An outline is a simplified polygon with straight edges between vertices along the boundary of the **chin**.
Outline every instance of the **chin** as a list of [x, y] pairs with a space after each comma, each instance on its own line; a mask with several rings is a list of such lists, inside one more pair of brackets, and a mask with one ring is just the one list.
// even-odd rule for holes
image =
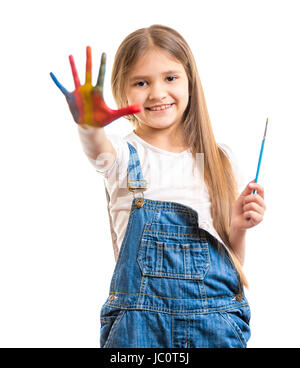
[[160, 119], [153, 120], [149, 119], [144, 119], [146, 120], [140, 120], [141, 125], [145, 125], [150, 128], [161, 129], [169, 128], [170, 127], [176, 125], [176, 123], [174, 120], [166, 119], [168, 120]]
[[167, 122], [164, 122], [166, 123], [163, 122], [159, 123], [147, 124], [149, 127], [157, 129], [166, 129], [171, 127], [177, 124], [173, 123]]

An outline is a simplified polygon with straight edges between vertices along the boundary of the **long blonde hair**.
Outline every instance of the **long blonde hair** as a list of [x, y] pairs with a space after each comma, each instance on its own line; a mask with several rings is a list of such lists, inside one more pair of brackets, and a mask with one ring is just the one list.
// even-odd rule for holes
[[[185, 144], [190, 147], [192, 153], [195, 158], [197, 153], [204, 153], [204, 178], [209, 194], [211, 202], [211, 213], [214, 227], [224, 243], [228, 248], [243, 285], [249, 286], [242, 270], [242, 266], [230, 245], [229, 239], [230, 223], [233, 205], [238, 196], [237, 185], [231, 164], [227, 156], [217, 144], [215, 140], [200, 79], [192, 52], [183, 37], [174, 29], [161, 25], [153, 25], [147, 28], [138, 29], [125, 38], [117, 50], [114, 61], [111, 80], [113, 96], [119, 108], [124, 107], [128, 105], [126, 94], [129, 73], [136, 60], [153, 46], [158, 47], [168, 52], [184, 66], [188, 78], [190, 99], [182, 120]], [[138, 122], [134, 114], [126, 117], [136, 127]]]

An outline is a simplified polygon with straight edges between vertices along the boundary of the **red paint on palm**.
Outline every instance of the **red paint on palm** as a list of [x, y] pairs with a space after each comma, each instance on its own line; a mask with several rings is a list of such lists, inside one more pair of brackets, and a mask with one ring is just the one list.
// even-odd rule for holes
[[[75, 99], [75, 104], [76, 106], [74, 110], [78, 110], [76, 111], [78, 112], [76, 116], [75, 122], [79, 124], [84, 124], [84, 110], [85, 112], [84, 105], [82, 96], [77, 88], [72, 93]], [[73, 111], [72, 112], [72, 107], [70, 107], [71, 112], [73, 116], [74, 117], [75, 115]]]
[[126, 115], [130, 115], [141, 111], [141, 106], [137, 105], [128, 106], [117, 110], [110, 109], [106, 104], [104, 100], [101, 95], [97, 93], [92, 93], [93, 118], [94, 126], [104, 127], [104, 126], [121, 117]]

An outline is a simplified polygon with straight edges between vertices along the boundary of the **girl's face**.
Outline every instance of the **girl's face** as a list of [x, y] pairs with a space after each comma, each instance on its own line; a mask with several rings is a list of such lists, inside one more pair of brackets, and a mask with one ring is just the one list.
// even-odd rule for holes
[[169, 53], [156, 47], [149, 50], [142, 56], [138, 60], [132, 68], [129, 74], [129, 80], [126, 92], [129, 105], [138, 104], [144, 107], [140, 113], [135, 114], [139, 122], [140, 127], [145, 128], [164, 129], [173, 126], [178, 126], [181, 122], [183, 114], [188, 104], [189, 98], [189, 90], [188, 79], [183, 65], [175, 59], [171, 57]]

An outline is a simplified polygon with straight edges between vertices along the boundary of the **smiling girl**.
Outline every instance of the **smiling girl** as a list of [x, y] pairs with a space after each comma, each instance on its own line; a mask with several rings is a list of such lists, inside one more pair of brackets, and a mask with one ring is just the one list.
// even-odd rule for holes
[[[105, 55], [103, 54], [97, 83], [94, 88], [91, 83], [91, 49], [87, 47], [86, 82], [80, 85], [73, 58], [70, 58], [76, 89], [70, 94], [51, 73], [53, 80], [65, 95], [74, 119], [77, 123], [84, 150], [90, 160], [104, 177], [116, 264], [111, 282], [109, 295], [101, 310], [101, 347], [124, 348], [245, 347], [250, 336], [250, 310], [243, 290], [247, 282], [242, 270], [244, 260], [246, 231], [262, 221], [265, 209], [263, 187], [253, 181], [244, 188], [240, 188], [236, 164], [229, 147], [216, 143], [210, 121], [201, 84], [192, 52], [183, 37], [173, 29], [158, 24], [135, 31], [127, 36], [117, 50], [112, 71], [112, 91], [119, 110], [110, 110], [103, 101], [103, 84], [105, 69]], [[133, 125], [134, 130], [124, 138], [105, 134], [104, 126], [124, 115]]]

